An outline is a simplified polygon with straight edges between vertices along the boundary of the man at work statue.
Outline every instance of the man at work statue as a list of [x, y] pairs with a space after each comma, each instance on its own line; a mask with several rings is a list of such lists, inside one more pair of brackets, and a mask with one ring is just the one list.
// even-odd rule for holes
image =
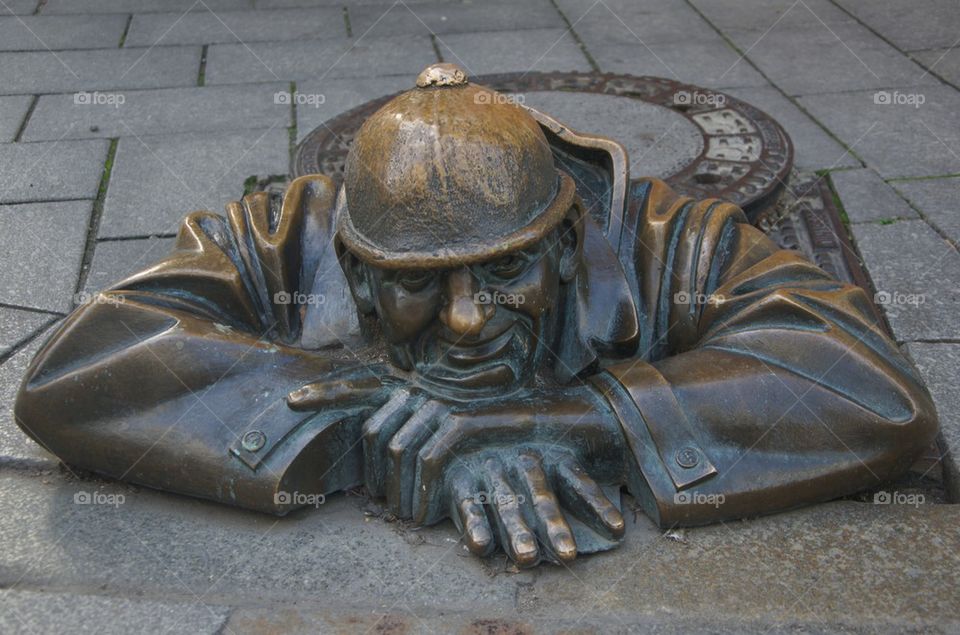
[[466, 78], [460, 69], [444, 63], [424, 70], [413, 89], [396, 97], [366, 121], [353, 142], [340, 191], [323, 175], [293, 180], [281, 202], [261, 191], [226, 206], [226, 217], [199, 211], [184, 220], [172, 255], [116, 285], [68, 317], [30, 366], [15, 407], [23, 430], [69, 465], [148, 486], [282, 515], [302, 503], [303, 497], [363, 485], [399, 515], [427, 525], [452, 517], [470, 550], [482, 556], [501, 546], [521, 567], [612, 548], [625, 531], [618, 493], [624, 486], [659, 527], [700, 524], [782, 510], [846, 495], [898, 476], [930, 444], [938, 428], [932, 403], [916, 372], [880, 328], [863, 289], [837, 282], [796, 253], [779, 249], [728, 202], [683, 198], [655, 178], [629, 183], [623, 149], [610, 140], [577, 133]]

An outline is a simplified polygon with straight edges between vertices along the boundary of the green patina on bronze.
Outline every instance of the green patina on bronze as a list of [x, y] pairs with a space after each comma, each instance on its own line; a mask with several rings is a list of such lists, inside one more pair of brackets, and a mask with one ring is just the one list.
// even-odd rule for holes
[[703, 524], [788, 509], [857, 492], [898, 476], [932, 442], [938, 427], [932, 403], [916, 372], [883, 330], [863, 289], [835, 280], [795, 252], [780, 249], [728, 201], [684, 198], [659, 179], [630, 179], [624, 150], [612, 140], [580, 133], [479, 85], [450, 64], [426, 69], [412, 90], [393, 99], [366, 123], [353, 144], [340, 192], [326, 175], [295, 178], [281, 199], [260, 191], [228, 205], [225, 216], [199, 211], [184, 219], [173, 254], [112, 287], [70, 315], [32, 361], [15, 406], [23, 430], [68, 464], [135, 483], [280, 515], [357, 484], [387, 501], [395, 515], [426, 525], [452, 518], [470, 550], [481, 556], [501, 547], [522, 567], [616, 547], [625, 530], [618, 494], [624, 487], [660, 527]]

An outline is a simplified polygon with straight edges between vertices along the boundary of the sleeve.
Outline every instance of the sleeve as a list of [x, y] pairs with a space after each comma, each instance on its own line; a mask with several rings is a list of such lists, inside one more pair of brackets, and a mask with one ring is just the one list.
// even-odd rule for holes
[[677, 196], [662, 182], [652, 181], [636, 255], [648, 333], [646, 356], [610, 366], [594, 379], [622, 423], [635, 462], [630, 487], [648, 513], [660, 526], [692, 525], [762, 514], [838, 497], [880, 484], [904, 471], [937, 435], [937, 421], [933, 404], [918, 375], [883, 330], [866, 293], [858, 287], [838, 282], [794, 252], [783, 250], [749, 224], [737, 206], [715, 200], [695, 201]]
[[351, 419], [352, 412], [296, 413], [285, 406], [287, 392], [345, 365], [330, 357], [295, 347], [301, 319], [297, 305], [288, 299], [312, 279], [311, 260], [300, 253], [330, 229], [335, 186], [324, 176], [295, 179], [281, 202], [259, 192], [227, 205], [225, 217], [206, 212], [191, 213], [182, 223], [173, 254], [97, 295], [69, 316], [33, 360], [18, 395], [15, 411], [18, 424], [29, 435], [69, 465], [140, 484], [270, 512], [290, 509], [276, 494], [281, 487], [311, 487], [331, 491], [357, 483], [363, 466], [349, 442], [360, 435], [345, 434], [342, 422]]

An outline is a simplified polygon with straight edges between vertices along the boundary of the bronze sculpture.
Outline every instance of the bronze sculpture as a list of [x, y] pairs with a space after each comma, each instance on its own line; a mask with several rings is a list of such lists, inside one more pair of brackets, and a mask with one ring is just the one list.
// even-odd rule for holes
[[325, 175], [298, 177], [280, 201], [261, 191], [227, 206], [226, 217], [199, 211], [184, 219], [173, 255], [121, 282], [72, 314], [37, 355], [17, 396], [16, 417], [24, 431], [68, 464], [148, 486], [282, 515], [301, 504], [305, 495], [329, 493], [362, 484], [400, 516], [428, 525], [450, 517], [479, 556], [500, 546], [522, 567], [614, 547], [625, 531], [617, 492], [624, 485], [652, 520], [663, 527], [700, 524], [782, 510], [855, 492], [900, 474], [932, 440], [938, 427], [932, 403], [917, 374], [879, 327], [864, 290], [837, 282], [795, 253], [780, 250], [728, 202], [682, 198], [652, 178], [629, 186], [623, 149], [610, 140], [581, 134], [468, 80], [459, 68], [442, 63], [424, 70], [414, 88], [391, 101], [366, 122], [354, 142], [339, 193]]

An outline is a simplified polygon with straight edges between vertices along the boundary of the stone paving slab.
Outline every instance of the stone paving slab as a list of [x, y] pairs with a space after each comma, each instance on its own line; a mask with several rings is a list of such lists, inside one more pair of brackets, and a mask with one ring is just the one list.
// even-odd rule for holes
[[6, 143], [14, 141], [32, 101], [32, 96], [14, 96], [0, 97], [0, 143]]
[[[628, 617], [608, 617], [602, 614], [582, 615], [574, 619], [561, 619], [550, 617], [507, 616], [487, 613], [456, 613], [441, 610], [412, 613], [405, 611], [316, 609], [276, 607], [234, 610], [224, 628], [227, 633], [263, 635], [277, 633], [311, 635], [318, 633], [359, 633], [382, 632], [410, 635], [435, 635], [439, 633], [458, 633], [470, 635], [530, 635], [538, 633], [558, 633], [574, 635], [589, 635], [600, 633], [607, 635], [715, 635], [719, 633], [735, 633], [749, 635], [770, 635], [824, 632], [902, 635], [906, 632], [922, 633], [922, 629], [905, 629], [903, 624], [853, 623], [821, 619], [805, 621], [793, 620], [777, 623], [766, 620], [737, 620], [733, 615], [712, 615], [708, 618], [686, 618], [682, 613], [664, 610], [650, 614], [633, 614]], [[925, 632], [946, 632], [928, 625]]]
[[253, 9], [253, 0], [205, 0], [201, 3], [196, 0], [47, 0], [42, 10], [43, 14], [69, 13], [74, 14], [107, 13], [139, 13], [179, 11], [183, 12], [190, 11], [198, 12], [212, 10], [217, 11], [224, 10]]
[[412, 531], [374, 516], [379, 507], [358, 497], [331, 496], [324, 505], [279, 519], [143, 489], [53, 474], [42, 480], [7, 471], [0, 474], [0, 535], [6, 547], [0, 555], [0, 583], [21, 580], [17, 588], [57, 590], [80, 584], [106, 594], [162, 595], [171, 602], [265, 606], [295, 603], [301, 609], [401, 613], [416, 621], [419, 615], [470, 613], [525, 622], [535, 628], [542, 619], [579, 624], [596, 615], [625, 629], [640, 619], [677, 617], [708, 622], [723, 614], [744, 622], [765, 620], [770, 626], [800, 621], [826, 626], [831, 623], [950, 628], [960, 596], [957, 580], [960, 527], [957, 507], [927, 504], [914, 506], [845, 502], [830, 503], [786, 514], [663, 535], [643, 517], [628, 516], [627, 537], [619, 550], [580, 559], [568, 568], [546, 566], [520, 573], [509, 573], [501, 556], [482, 561], [466, 556], [450, 524]]
[[938, 82], [921, 68], [861, 25], [850, 22], [840, 22], [827, 29], [822, 23], [790, 28], [778, 25], [768, 30], [748, 30], [730, 29], [725, 32], [731, 39], [768, 78], [789, 94], [796, 95], [897, 87], [903, 89], [915, 86], [929, 86]]
[[16, 396], [26, 371], [34, 356], [54, 330], [53, 324], [59, 319], [54, 316], [47, 316], [47, 326], [26, 345], [21, 348], [0, 365], [0, 432], [0, 467], [20, 466], [50, 470], [56, 469], [59, 460], [31, 439], [16, 425], [13, 411]]
[[620, 551], [582, 560], [569, 572], [555, 568], [544, 569], [530, 588], [521, 589], [519, 600], [530, 614], [574, 618], [591, 613], [619, 616], [627, 625], [630, 613], [661, 610], [707, 621], [715, 615], [735, 615], [742, 620], [763, 619], [775, 626], [795, 620], [809, 621], [829, 631], [829, 622], [842, 621], [850, 624], [899, 624], [903, 628], [930, 626], [956, 629], [956, 606], [960, 596], [957, 584], [960, 508], [944, 505], [878, 505], [855, 502], [836, 502], [790, 513], [684, 531], [674, 541], [662, 537], [628, 542]]
[[430, 39], [424, 36], [406, 36], [398, 38], [360, 39], [332, 38], [316, 41], [240, 44], [216, 44], [207, 49], [206, 84], [227, 84], [299, 80], [304, 79], [319, 81], [324, 79], [402, 75], [413, 77], [429, 64], [437, 61]]
[[95, 198], [101, 180], [109, 143], [105, 140], [69, 141], [59, 141], [22, 144], [0, 144], [0, 203], [63, 199]]
[[775, 26], [794, 27], [814, 24], [831, 26], [839, 22], [852, 21], [851, 17], [828, 0], [805, 0], [801, 3], [794, 0], [691, 0], [691, 4], [697, 8], [712, 24], [723, 30], [734, 29], [758, 29], [763, 31]]
[[936, 49], [925, 51], [917, 51], [909, 54], [925, 68], [935, 73], [955, 86], [960, 85], [960, 49], [954, 48], [948, 49]]
[[414, 77], [401, 75], [386, 77], [325, 80], [321, 82], [298, 82], [297, 91], [303, 101], [296, 109], [298, 143], [314, 129], [330, 119], [338, 115], [373, 99], [411, 88], [415, 81]]
[[[344, 0], [254, 0], [257, 9], [264, 10], [288, 8], [299, 8], [321, 6], [342, 6], [345, 4]], [[380, 5], [386, 8], [393, 4], [397, 0], [350, 0], [349, 6]], [[434, 3], [438, 0], [404, 0], [404, 4], [411, 5], [417, 5], [427, 3]], [[464, 0], [447, 0], [452, 4], [458, 4]]]
[[470, 75], [497, 73], [539, 71], [587, 71], [592, 70], [587, 59], [571, 34], [565, 29], [536, 29], [519, 31], [502, 31], [486, 33], [467, 33], [446, 35], [436, 41], [444, 61], [458, 64]]
[[106, 16], [46, 16], [0, 17], [0, 51], [27, 51], [34, 50], [43, 51], [69, 49], [88, 49], [118, 47], [128, 19], [126, 15], [110, 15]]
[[34, 13], [39, 3], [39, 0], [5, 0], [4, 15], [29, 15]]
[[948, 454], [944, 460], [946, 473], [945, 484], [949, 495], [954, 502], [960, 501], [960, 433], [960, 393], [957, 389], [957, 378], [960, 367], [960, 344], [952, 343], [934, 343], [910, 342], [906, 346], [908, 352], [922, 376], [933, 397], [939, 416], [941, 432]]
[[289, 172], [289, 137], [286, 128], [277, 127], [272, 129], [234, 133], [191, 134], [124, 138], [120, 140], [100, 227], [100, 237], [144, 236], [175, 233], [182, 218], [192, 211], [206, 209], [222, 214], [225, 203], [242, 197], [244, 182], [249, 176], [283, 174]]
[[[0, 541], [6, 546], [0, 555], [0, 584], [7, 586], [21, 579], [18, 589], [94, 588], [108, 594], [163, 596], [172, 601], [263, 605], [297, 602], [346, 607], [418, 609], [439, 605], [448, 610], [500, 611], [512, 608], [518, 583], [531, 580], [531, 573], [491, 578], [487, 566], [464, 554], [450, 525], [413, 531], [364, 514], [365, 500], [341, 495], [328, 498], [321, 508], [305, 510], [280, 518], [125, 485], [53, 475], [43, 480], [8, 471], [1, 472]], [[90, 504], [74, 503], [76, 494], [87, 493]]]
[[883, 181], [876, 172], [868, 168], [836, 171], [831, 173], [832, 183], [851, 223], [886, 221], [897, 219], [914, 219], [919, 218], [917, 214], [904, 199], [900, 197], [892, 187]]
[[84, 291], [89, 294], [109, 288], [121, 280], [165, 257], [172, 251], [175, 241], [173, 237], [163, 238], [152, 237], [145, 239], [101, 241], [96, 244], [93, 259], [85, 283]]
[[718, 38], [716, 31], [685, 3], [675, 0], [653, 3], [639, 3], [628, 0], [605, 2], [583, 2], [579, 0], [558, 0], [557, 5], [579, 36], [589, 47], [596, 43], [609, 43], [644, 44], [656, 51], [656, 44], [683, 41]]
[[70, 138], [109, 138], [183, 132], [210, 132], [268, 128], [272, 126], [285, 127], [291, 125], [291, 109], [289, 103], [283, 103], [283, 96], [289, 94], [289, 83], [270, 83], [229, 86], [211, 86], [135, 91], [123, 91], [123, 104], [77, 104], [73, 95], [41, 95], [23, 134], [24, 141]]
[[86, 240], [88, 225], [93, 205], [93, 201], [67, 201], [4, 205], [0, 205], [0, 226], [6, 229], [0, 233], [0, 250], [7, 262], [19, 265], [0, 268], [0, 303], [49, 311], [66, 312], [72, 307], [77, 279]]
[[960, 177], [937, 179], [924, 179], [892, 182], [893, 187], [897, 190], [909, 201], [920, 210], [926, 220], [934, 225], [950, 239], [956, 243], [960, 243], [960, 198]]
[[13, 590], [0, 591], [0, 630], [7, 633], [23, 632], [72, 633], [96, 633], [100, 635], [126, 635], [133, 632], [214, 634], [219, 632], [228, 615], [229, 609], [225, 607], [182, 603], [172, 603], [140, 599], [70, 593], [48, 593]]
[[6, 357], [12, 349], [33, 335], [42, 327], [52, 321], [53, 315], [4, 307], [0, 307], [0, 358]]
[[921, 220], [906, 220], [887, 225], [868, 223], [850, 225], [856, 244], [877, 291], [876, 299], [885, 313], [897, 341], [940, 339], [954, 339], [960, 329], [960, 289], [956, 286], [960, 276], [960, 254], [927, 224]]
[[849, 146], [884, 178], [940, 175], [960, 172], [960, 94], [947, 86], [925, 86], [921, 89], [899, 89], [880, 91], [866, 91], [799, 97], [799, 103], [810, 113]]
[[156, 47], [152, 49], [112, 49], [51, 52], [12, 52], [0, 53], [0, 91], [9, 94], [88, 91], [117, 91], [125, 89], [170, 87], [196, 85], [201, 57], [201, 47]]
[[733, 49], [720, 39], [710, 39], [658, 44], [649, 48], [641, 44], [607, 44], [600, 42], [588, 43], [588, 50], [603, 72], [625, 73], [636, 75], [654, 75], [711, 88], [751, 87], [770, 86], [769, 82]]
[[760, 109], [771, 116], [784, 127], [794, 145], [794, 164], [799, 170], [810, 171], [856, 166], [861, 163], [805, 113], [775, 88], [760, 87], [758, 88], [729, 88], [726, 92]]
[[266, 13], [259, 11], [221, 11], [196, 13], [185, 17], [183, 12], [139, 14], [133, 16], [124, 46], [140, 46], [198, 44], [296, 40], [301, 40], [347, 36], [346, 25], [341, 8], [279, 10]]
[[907, 3], [897, 0], [837, 0], [837, 3], [903, 50], [910, 50], [956, 46], [958, 37], [956, 19], [957, 5], [950, 0], [925, 0], [920, 3]]
[[548, 0], [528, 0], [522, 3], [500, 1], [476, 3], [428, 2], [414, 5], [396, 4], [349, 6], [349, 16], [352, 33], [355, 37], [374, 38], [404, 34], [437, 34], [547, 28], [565, 28], [565, 23]]

